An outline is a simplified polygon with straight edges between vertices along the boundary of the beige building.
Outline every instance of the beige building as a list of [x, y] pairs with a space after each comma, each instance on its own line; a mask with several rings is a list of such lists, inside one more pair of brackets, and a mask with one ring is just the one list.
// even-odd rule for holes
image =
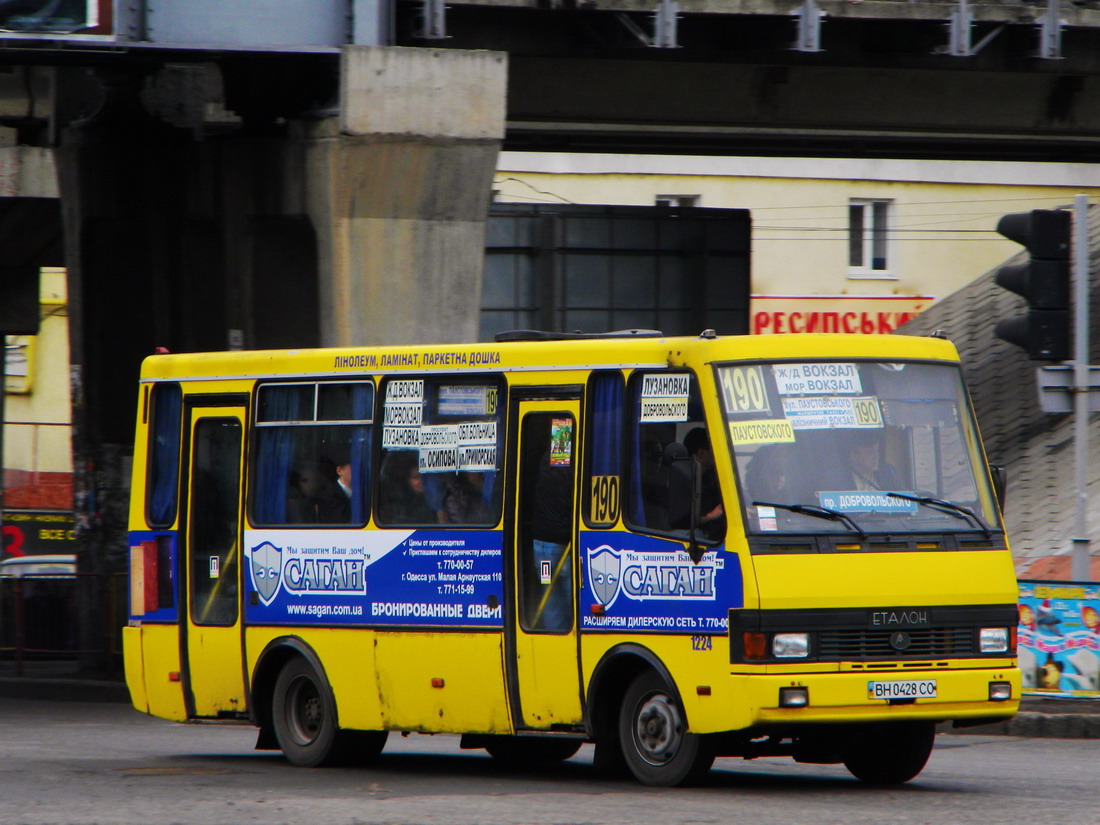
[[1017, 253], [1021, 248], [994, 231], [999, 217], [1005, 213], [1067, 206], [1077, 193], [1100, 197], [1100, 167], [1084, 164], [632, 155], [502, 152], [494, 185], [497, 201], [626, 205], [658, 204], [749, 209], [752, 213], [752, 329], [760, 333], [818, 331], [887, 332]]
[[72, 510], [72, 472], [69, 340], [65, 269], [45, 267], [40, 274], [40, 300], [41, 324], [38, 336], [6, 336], [6, 357], [4, 434], [5, 510]]

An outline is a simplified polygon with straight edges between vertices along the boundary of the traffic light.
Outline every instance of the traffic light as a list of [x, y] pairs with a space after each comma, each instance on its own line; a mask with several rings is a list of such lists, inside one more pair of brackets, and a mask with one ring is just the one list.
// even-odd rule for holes
[[996, 284], [1026, 298], [1029, 308], [1026, 315], [1005, 319], [997, 322], [995, 335], [1026, 350], [1031, 360], [1062, 361], [1070, 359], [1070, 278], [1071, 216], [1068, 211], [1048, 210], [1034, 210], [1030, 212], [1006, 214], [998, 221], [997, 232], [1007, 238], [1025, 246], [1030, 254], [1027, 263], [1007, 265], [1001, 268], [995, 277]]

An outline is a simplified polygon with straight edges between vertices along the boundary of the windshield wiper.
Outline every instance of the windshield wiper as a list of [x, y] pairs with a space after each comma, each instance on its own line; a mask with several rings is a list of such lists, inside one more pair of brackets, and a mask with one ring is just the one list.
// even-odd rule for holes
[[753, 501], [753, 506], [764, 506], [773, 507], [796, 513], [832, 521], [839, 521], [850, 527], [851, 531], [859, 535], [861, 539], [866, 539], [870, 536], [844, 513], [831, 509], [810, 504], [802, 504], [790, 505], [771, 502]]
[[886, 492], [887, 496], [910, 501], [927, 506], [931, 509], [963, 519], [972, 524], [982, 531], [987, 539], [992, 537], [992, 531], [972, 510], [952, 502], [936, 498], [923, 496], [912, 496], [907, 494], [895, 492]]

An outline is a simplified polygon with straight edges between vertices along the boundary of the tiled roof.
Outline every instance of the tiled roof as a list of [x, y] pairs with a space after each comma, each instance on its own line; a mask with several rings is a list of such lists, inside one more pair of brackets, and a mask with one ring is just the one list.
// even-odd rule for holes
[[[1023, 313], [1024, 300], [994, 284], [994, 269], [947, 297], [898, 330], [900, 334], [925, 335], [940, 329], [959, 349], [990, 462], [1007, 466], [1009, 479], [1006, 512], [1006, 520], [1018, 572], [1022, 573], [1044, 556], [1070, 554], [1071, 541], [1076, 535], [1077, 492], [1074, 475], [1073, 415], [1043, 413], [1039, 407], [1035, 374], [1040, 362], [1029, 361], [1024, 351], [993, 336], [996, 321]], [[1100, 556], [1100, 414], [1090, 415], [1087, 528], [1092, 557]], [[1097, 262], [1100, 251], [1100, 215], [1094, 206], [1090, 211], [1090, 301], [1091, 363], [1096, 364], [1100, 345], [1100, 294]], [[1023, 252], [1011, 261], [1026, 261]]]

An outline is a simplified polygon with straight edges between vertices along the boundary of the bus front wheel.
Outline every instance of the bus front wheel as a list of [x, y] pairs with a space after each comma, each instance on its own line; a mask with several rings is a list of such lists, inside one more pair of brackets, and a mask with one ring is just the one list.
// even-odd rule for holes
[[292, 764], [304, 767], [365, 762], [382, 752], [388, 733], [384, 731], [342, 731], [337, 727], [335, 702], [327, 683], [305, 659], [296, 657], [285, 664], [275, 683], [273, 701], [273, 726], [278, 743], [285, 756]]
[[906, 782], [918, 775], [926, 764], [934, 745], [935, 727], [933, 722], [914, 722], [870, 726], [851, 739], [851, 749], [844, 761], [845, 766], [853, 776], [866, 783], [880, 785], [894, 785]]
[[674, 692], [656, 672], [648, 671], [638, 676], [630, 685], [625, 693], [619, 719], [619, 736], [625, 762], [636, 779], [646, 785], [661, 786], [674, 786], [696, 781], [708, 772], [715, 757], [704, 737], [687, 732], [685, 718]]

